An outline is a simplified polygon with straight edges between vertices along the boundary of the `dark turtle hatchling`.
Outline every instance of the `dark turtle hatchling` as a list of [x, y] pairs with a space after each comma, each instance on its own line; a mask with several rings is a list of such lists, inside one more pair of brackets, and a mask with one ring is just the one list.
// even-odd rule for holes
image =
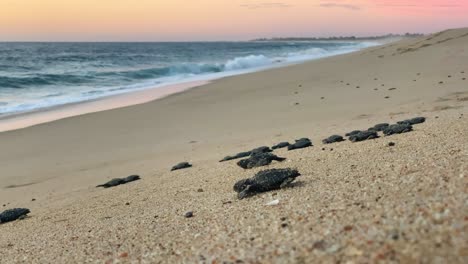
[[377, 132], [373, 131], [362, 131], [358, 133], [353, 135], [349, 136], [349, 140], [353, 142], [365, 141], [364, 140], [379, 138]]
[[263, 147], [259, 147], [252, 150], [250, 155], [254, 155], [256, 154], [263, 153], [272, 152], [272, 148], [271, 150], [270, 148], [266, 146], [261, 146]]
[[404, 124], [413, 125], [417, 124], [424, 123], [426, 119], [425, 117], [416, 117], [414, 118], [405, 120], [397, 122], [397, 124]]
[[294, 181], [296, 177], [300, 176], [300, 173], [296, 170], [288, 168], [284, 169], [272, 169], [260, 171], [256, 175], [251, 178], [241, 180], [236, 183], [235, 184], [233, 189], [238, 193], [238, 198], [242, 199], [259, 193], [282, 188], [287, 186]]
[[272, 145], [272, 149], [278, 149], [287, 147], [291, 144], [288, 142], [281, 142], [277, 144], [273, 146]]
[[387, 123], [380, 123], [378, 124], [377, 124], [374, 126], [368, 129], [370, 131], [374, 131], [379, 132], [377, 131], [382, 131], [390, 125]]
[[337, 142], [340, 142], [345, 140], [342, 136], [338, 135], [333, 135], [327, 138], [322, 140], [323, 143], [325, 144], [329, 144]]
[[407, 123], [403, 123], [399, 124], [395, 124], [390, 126], [383, 131], [383, 133], [387, 136], [395, 134], [399, 134], [409, 132], [413, 130], [411, 125]]
[[268, 153], [262, 153], [254, 154], [248, 158], [246, 159], [241, 160], [236, 164], [239, 166], [245, 169], [250, 169], [256, 167], [258, 167], [268, 165], [273, 161], [280, 161], [280, 162], [285, 160], [285, 158], [279, 157], [271, 153], [266, 152]]
[[250, 156], [252, 152], [250, 151], [246, 151], [248, 152], [241, 152], [233, 156], [228, 156], [224, 157], [222, 160], [218, 161], [221, 162], [237, 159]]
[[95, 186], [98, 187], [102, 187], [107, 188], [114, 187], [119, 185], [128, 183], [134, 181], [139, 180], [140, 178], [140, 176], [136, 175], [130, 175], [130, 176], [123, 178], [115, 178], [103, 184]]
[[288, 150], [292, 150], [304, 148], [312, 146], [312, 142], [307, 138], [303, 138], [296, 140], [295, 143], [288, 146]]
[[17, 219], [21, 219], [31, 212], [30, 211], [30, 210], [26, 208], [16, 208], [12, 209], [6, 210], [1, 213], [0, 214], [0, 224], [3, 223], [4, 223], [17, 220]]
[[186, 162], [181, 162], [171, 168], [171, 172], [172, 171], [188, 168], [193, 166], [190, 163]]
[[357, 134], [363, 131], [359, 130], [354, 130], [350, 132], [345, 134], [345, 136], [349, 137]]

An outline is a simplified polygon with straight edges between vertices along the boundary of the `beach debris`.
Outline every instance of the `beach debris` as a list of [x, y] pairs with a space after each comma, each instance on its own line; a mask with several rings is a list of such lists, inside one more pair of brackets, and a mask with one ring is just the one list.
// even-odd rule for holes
[[284, 148], [289, 146], [291, 144], [288, 142], [281, 142], [273, 146], [272, 147], [273, 150], [276, 149]]
[[184, 214], [185, 218], [189, 218], [193, 217], [193, 212], [191, 211], [189, 211]]
[[186, 162], [182, 162], [178, 163], [179, 164], [173, 166], [171, 169], [171, 171], [172, 171], [188, 168], [193, 166], [190, 163]]
[[26, 208], [15, 208], [7, 210], [6, 210], [1, 213], [0, 214], [0, 224], [17, 220], [18, 219], [22, 219], [27, 216], [26, 215], [30, 213], [30, 210]]
[[366, 140], [378, 138], [379, 137], [377, 133], [378, 132], [372, 131], [362, 131], [358, 133], [353, 135], [349, 136], [349, 140], [353, 142], [357, 142]]
[[388, 89], [389, 91], [394, 90], [398, 89], [397, 88], [393, 87]]
[[238, 194], [238, 198], [241, 199], [254, 195], [258, 193], [265, 192], [278, 189], [283, 188], [287, 186], [294, 181], [296, 177], [300, 176], [300, 173], [294, 169], [287, 168], [285, 169], [272, 169], [260, 171], [251, 178], [244, 179], [236, 182], [233, 188]]
[[205, 191], [201, 188], [197, 189], [197, 192], [203, 192]]
[[269, 202], [264, 205], [270, 206], [274, 206], [279, 204], [279, 199], [275, 199], [275, 200]]
[[103, 184], [95, 186], [98, 187], [102, 187], [107, 188], [114, 187], [119, 185], [124, 184], [135, 181], [140, 179], [140, 176], [136, 175], [130, 175], [130, 176], [123, 178], [115, 178]]
[[348, 137], [354, 135], [355, 135], [362, 132], [361, 130], [354, 130], [352, 131], [347, 133], [344, 135]]
[[291, 150], [304, 148], [312, 146], [312, 142], [307, 138], [300, 138], [302, 139], [295, 140], [295, 143], [288, 146], [288, 151]]
[[386, 96], [383, 98], [388, 99], [390, 98], [390, 96]]
[[374, 126], [368, 129], [368, 131], [374, 131], [379, 132], [377, 131], [382, 131], [390, 125], [387, 123], [380, 123], [378, 124], [377, 124]]
[[401, 123], [403, 124], [395, 124], [390, 126], [383, 131], [384, 135], [389, 136], [389, 135], [398, 134], [404, 133], [412, 131], [412, 125], [405, 123]]
[[448, 74], [448, 78], [451, 78], [453, 76], [449, 75]]
[[389, 146], [391, 147], [397, 145], [393, 142], [389, 142], [388, 145]]
[[285, 160], [286, 158], [279, 157], [271, 153], [267, 152], [265, 153], [260, 153], [252, 154], [249, 158], [241, 160], [237, 162], [237, 165], [245, 169], [251, 169], [251, 168], [263, 166], [268, 165], [273, 161], [278, 161], [280, 162]]
[[425, 117], [416, 117], [414, 118], [401, 121], [398, 121], [397, 124], [406, 124], [413, 125], [423, 123], [427, 120], [426, 119]]
[[337, 142], [340, 142], [345, 140], [342, 136], [338, 135], [333, 135], [327, 138], [322, 140], [323, 143], [325, 144], [329, 144]]
[[443, 81], [440, 81], [439, 84], [443, 84]]

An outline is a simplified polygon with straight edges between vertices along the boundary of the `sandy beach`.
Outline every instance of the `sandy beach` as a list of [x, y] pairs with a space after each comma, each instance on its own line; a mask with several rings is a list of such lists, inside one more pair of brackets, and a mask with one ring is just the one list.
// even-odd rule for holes
[[[0, 192], [1, 210], [18, 207], [30, 208], [31, 212], [26, 219], [0, 225], [0, 263], [339, 263], [468, 263], [468, 46], [468, 28], [445, 31], [416, 39], [408, 39], [351, 53], [291, 66], [225, 78], [151, 102], [67, 118], [22, 129], [0, 133]], [[233, 188], [235, 182], [270, 168], [296, 168], [301, 174], [292, 187], [264, 193], [239, 201]], [[292, 151], [281, 149], [273, 152], [287, 160], [263, 167], [245, 170], [236, 165], [237, 160], [219, 162], [224, 156], [303, 137], [309, 137], [315, 146]], [[328, 136], [371, 127], [382, 122], [392, 123], [417, 116], [427, 117], [426, 123], [415, 125], [412, 132], [353, 143], [349, 140], [324, 146], [321, 141]], [[111, 179], [139, 174], [142, 180], [107, 189], [94, 187]], [[170, 172], [171, 166], [183, 161], [193, 164], [192, 168]], [[193, 211], [193, 218], [183, 217], [187, 211]], [[274, 200], [280, 201], [278, 205], [265, 205]]]

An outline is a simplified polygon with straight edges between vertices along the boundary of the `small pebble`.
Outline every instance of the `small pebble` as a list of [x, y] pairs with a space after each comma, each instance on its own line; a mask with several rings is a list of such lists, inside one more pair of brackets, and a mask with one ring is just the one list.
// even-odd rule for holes
[[384, 84], [381, 85], [382, 87], [386, 85]]
[[296, 102], [295, 105], [299, 105], [300, 104]]
[[289, 225], [286, 223], [282, 223], [281, 226], [283, 228], [285, 228]]
[[321, 97], [322, 100], [326, 98], [325, 97]]
[[35, 197], [34, 199], [33, 197], [31, 201], [36, 201]]
[[439, 84], [443, 84], [443, 81], [440, 81]]
[[185, 213], [185, 217], [188, 218], [194, 217], [193, 216], [193, 212], [191, 211], [189, 211]]
[[453, 76], [449, 75], [448, 74], [448, 78], [451, 78]]
[[200, 189], [197, 190], [197, 192], [203, 192], [204, 190], [200, 188]]
[[349, 83], [345, 84], [349, 86], [350, 84]]
[[391, 98], [388, 96], [383, 97], [386, 99]]
[[350, 231], [354, 228], [352, 226], [348, 225], [344, 227], [343, 230], [346, 231]]
[[288, 218], [284, 217], [281, 217], [280, 220], [282, 221], [284, 221]]
[[356, 86], [356, 88], [360, 88], [360, 86]]
[[466, 78], [462, 78], [462, 80], [466, 80]]
[[395, 146], [395, 143], [394, 142], [390, 142], [389, 141], [388, 146]]
[[130, 205], [129, 201], [128, 203], [127, 201], [125, 205]]

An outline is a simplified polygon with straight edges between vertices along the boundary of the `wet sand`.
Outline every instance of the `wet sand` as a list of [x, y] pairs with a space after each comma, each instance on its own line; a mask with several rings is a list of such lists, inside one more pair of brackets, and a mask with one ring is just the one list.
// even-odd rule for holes
[[[28, 219], [0, 225], [0, 253], [3, 262], [134, 262], [153, 263], [196, 262], [217, 263], [243, 261], [248, 263], [289, 262], [373, 262], [380, 261], [465, 263], [468, 257], [467, 229], [468, 109], [468, 29], [458, 29], [414, 40], [408, 40], [293, 66], [226, 78], [153, 102], [74, 117], [0, 134], [1, 153], [0, 198], [3, 208], [26, 207], [32, 211]], [[302, 174], [292, 188], [265, 193], [239, 201], [231, 187], [238, 180], [252, 176], [261, 169], [294, 167]], [[281, 141], [291, 141], [304, 137], [311, 138], [315, 147], [292, 151], [279, 150], [274, 153], [288, 159], [283, 162], [244, 171], [232, 161], [218, 163], [222, 157], [264, 145], [271, 146]], [[333, 134], [343, 134], [355, 129], [366, 129], [380, 122], [394, 122], [416, 116], [427, 116], [426, 123], [414, 126], [413, 132], [356, 143], [347, 141], [324, 146], [320, 141]], [[140, 175], [142, 180], [108, 189], [94, 187], [116, 177], [125, 177], [132, 174]], [[181, 161], [190, 161], [192, 168], [170, 172], [171, 167]], [[280, 204], [272, 206], [264, 205], [277, 198]], [[193, 211], [193, 218], [184, 218], [186, 211]], [[395, 142], [394, 148], [387, 145], [390, 141]]]

